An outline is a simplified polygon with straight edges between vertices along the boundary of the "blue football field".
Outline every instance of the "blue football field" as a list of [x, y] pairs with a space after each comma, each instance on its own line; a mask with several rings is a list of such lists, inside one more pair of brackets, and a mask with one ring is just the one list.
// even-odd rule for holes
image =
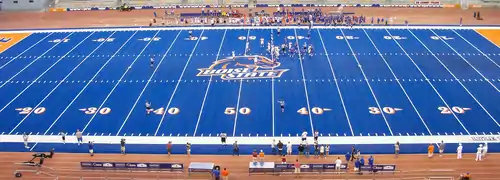
[[[0, 54], [0, 132], [4, 135], [18, 135], [24, 133], [35, 135], [56, 135], [61, 132], [73, 133], [78, 129], [91, 136], [216, 136], [222, 132], [239, 137], [266, 137], [296, 136], [306, 129], [310, 135], [317, 130], [324, 136], [420, 136], [449, 135], [500, 135], [500, 48], [472, 28], [448, 27], [387, 27], [340, 28], [336, 27], [314, 27], [308, 39], [308, 29], [304, 27], [282, 27], [279, 36], [276, 27], [231, 27], [201, 28], [137, 28], [33, 31], [25, 38]], [[301, 47], [305, 43], [313, 45], [313, 53], [281, 54], [277, 63], [273, 61], [266, 47], [272, 32], [275, 45], [291, 42]], [[149, 100], [154, 111], [147, 115], [145, 105]], [[285, 111], [281, 112], [279, 101], [285, 101]], [[260, 44], [260, 38], [265, 38], [264, 48]], [[246, 41], [251, 49], [245, 54]], [[154, 59], [154, 66], [150, 67], [150, 57]], [[233, 50], [237, 58], [231, 58]]]

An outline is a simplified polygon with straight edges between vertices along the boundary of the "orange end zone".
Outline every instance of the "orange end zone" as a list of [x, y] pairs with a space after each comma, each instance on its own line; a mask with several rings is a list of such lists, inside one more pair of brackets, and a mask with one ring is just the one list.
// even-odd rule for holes
[[32, 34], [30, 33], [15, 33], [11, 34], [0, 34], [0, 53], [4, 52], [6, 50], [30, 35]]
[[479, 33], [493, 43], [497, 46], [500, 47], [500, 30], [494, 29], [478, 29], [475, 31]]

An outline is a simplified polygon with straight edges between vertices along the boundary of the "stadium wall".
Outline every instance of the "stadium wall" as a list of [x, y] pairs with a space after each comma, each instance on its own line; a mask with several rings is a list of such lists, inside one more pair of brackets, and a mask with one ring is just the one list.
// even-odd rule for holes
[[53, 2], [53, 0], [0, 0], [2, 2], [0, 5], [0, 10], [3, 11], [41, 11], [46, 10], [49, 4]]

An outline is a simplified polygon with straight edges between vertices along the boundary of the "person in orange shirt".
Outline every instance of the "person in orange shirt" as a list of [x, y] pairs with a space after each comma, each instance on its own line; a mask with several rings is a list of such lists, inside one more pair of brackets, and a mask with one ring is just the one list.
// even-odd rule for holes
[[224, 169], [221, 174], [222, 174], [222, 179], [224, 180], [228, 180], [228, 177], [229, 173], [225, 167]]
[[263, 150], [260, 150], [259, 157], [260, 162], [264, 162], [264, 154]]
[[428, 157], [431, 158], [432, 158], [434, 150], [434, 146], [431, 142], [431, 144], [429, 144], [428, 149]]

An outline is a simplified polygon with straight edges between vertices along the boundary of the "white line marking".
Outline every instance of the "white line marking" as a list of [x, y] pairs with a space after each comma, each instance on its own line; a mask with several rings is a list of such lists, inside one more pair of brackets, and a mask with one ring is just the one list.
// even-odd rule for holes
[[[310, 120], [311, 132], [313, 134], [315, 132], [314, 129], [311, 110], [310, 106], [310, 102], [308, 98], [308, 93], [306, 81], [305, 74], [305, 72], [303, 68], [303, 62], [302, 64], [303, 59], [301, 54], [300, 47], [297, 47], [297, 51], [298, 53], [301, 70], [303, 84], [304, 86], [305, 95], [308, 111], [309, 112], [308, 115]], [[298, 40], [296, 29], [294, 29], [295, 38], [297, 46], [300, 46], [300, 44]]]
[[[123, 79], [127, 73], [135, 63], [140, 56], [137, 56], [136, 57], [132, 63], [127, 67], [125, 72], [122, 75], [118, 81], [112, 89], [108, 94], [104, 100], [99, 106], [97, 109], [101, 109], [104, 105], [108, 99], [113, 93], [114, 91]], [[154, 39], [160, 31], [157, 31], [151, 39], [146, 45], [140, 52], [139, 55], [141, 55], [149, 45]], [[82, 131], [82, 133], [83, 133], [93, 120], [98, 113], [94, 113], [88, 123], [86, 124]]]
[[[396, 43], [400, 48], [406, 55], [411, 61], [414, 65], [419, 71], [429, 84], [435, 92], [445, 105], [448, 109], [452, 109], [444, 99], [439, 92], [431, 82], [429, 79], [423, 72], [415, 62], [413, 59], [399, 43], [395, 40], [394, 40]], [[452, 114], [465, 131], [470, 135], [470, 133], [467, 129], [463, 124], [456, 114], [452, 111], [451, 112]], [[419, 39], [409, 30], [408, 30], [427, 50], [428, 51], [432, 53], [423, 42]], [[391, 37], [392, 35], [387, 29], [386, 31]]]
[[[199, 125], [204, 107], [207, 96], [210, 88], [213, 76], [214, 75], [211, 75], [209, 81], [202, 103], [199, 113], [198, 119], [197, 121], [193, 135], [194, 136], [195, 136]], [[218, 60], [219, 58], [220, 52], [225, 39], [226, 34], [227, 30], [228, 29], [226, 29], [222, 38], [221, 44], [220, 44], [218, 52], [215, 60]]]
[[[19, 70], [16, 74], [7, 80], [6, 80], [4, 84], [0, 85], [0, 88], [4, 87], [7, 83], [7, 82], [12, 80], [13, 79], [22, 72], [29, 67], [43, 56], [57, 46], [63, 42], [62, 40], [61, 42], [59, 42], [54, 45], [46, 51], [40, 55], [34, 60], [23, 68], [24, 69]], [[62, 38], [65, 39], [71, 36], [74, 33], [72, 33], [68, 34], [66, 37]], [[50, 70], [50, 67], [49, 68]]]
[[50, 70], [67, 55], [75, 49], [86, 40], [86, 39], [90, 37], [93, 33], [92, 33], [89, 35], [83, 40], [75, 46], [64, 55], [60, 58], [47, 69], [35, 79], [25, 88], [16, 96], [3, 107], [0, 111], [1, 113], [6, 108], [14, 101], [20, 96], [28, 89], [40, 78], [46, 73]]
[[[37, 45], [48, 37], [54, 33], [51, 33], [49, 34], [34, 44], [29, 47], [19, 54], [10, 60], [6, 63], [4, 65], [0, 66], [0, 70], [2, 69], [13, 61], [18, 58], [26, 52], [32, 48]], [[22, 41], [23, 40], [21, 40], [16, 43], [16, 44]], [[11, 46], [12, 48], [15, 44]], [[0, 52], [0, 54], [2, 53], [4, 52]], [[7, 50], [6, 48], [5, 50]]]
[[[272, 93], [272, 136], [275, 136], [275, 79], [273, 76], [271, 79], [272, 89], [271, 87]], [[273, 53], [271, 53], [271, 59], [274, 60]], [[273, 34], [273, 30], [271, 28], [271, 34]], [[273, 65], [272, 70], [274, 70], [274, 66]], [[274, 44], [272, 41], [271, 44]], [[268, 40], [271, 41], [271, 39]]]
[[[233, 133], [232, 136], [235, 137], [237, 123], [239, 111], [239, 108], [241, 93], [243, 79], [240, 79], [240, 83], [238, 93], [237, 103], [236, 108], [236, 112], [235, 116], [234, 121]], [[247, 50], [246, 44], [249, 43], [249, 34], [250, 30], [251, 29], [247, 30], [246, 42], [245, 43], [244, 55], [246, 56]], [[250, 48], [250, 45], [247, 46]]]
[[108, 59], [94, 75], [86, 84], [82, 89], [73, 99], [66, 107], [62, 112], [51, 125], [44, 133], [45, 136], [55, 124], [72, 105], [80, 96], [86, 89], [94, 80], [100, 73], [108, 64], [115, 56], [132, 38], [137, 32], [136, 30], [127, 40], [127, 41], [122, 44], [118, 50], [116, 50], [114, 54], [109, 58]]
[[498, 67], [500, 68], [500, 66], [488, 56], [482, 51], [470, 42], [465, 38], [459, 34], [459, 33], [454, 30], [451, 30], [454, 32], [459, 36], [470, 45], [473, 47], [485, 57]]
[[[419, 112], [411, 99], [405, 89], [402, 85], [400, 81], [397, 81], [397, 82], [401, 89], [404, 93], [411, 105], [417, 114], [419, 118], [429, 133], [430, 136], [432, 136], [432, 133]], [[399, 79], [398, 78], [385, 58], [381, 53], [380, 51], [366, 31], [363, 28], [363, 31], [366, 35], [379, 54], [380, 58], [381, 57], [395, 79]], [[397, 108], [396, 108], [395, 110], [402, 110]], [[390, 38], [393, 39], [395, 38]]]
[[478, 30], [475, 29], [470, 29], [474, 31], [485, 39], [498, 48], [500, 48], [499, 46], [486, 37], [482, 34], [476, 31]]
[[[178, 38], [182, 31], [183, 30], [179, 31], [177, 35], [170, 45], [166, 52], [164, 54], [160, 61], [149, 78], [147, 82], [143, 88], [140, 94], [137, 98], [134, 104], [130, 110], [121, 126], [116, 134], [116, 136], [118, 136], [124, 126], [125, 125], [140, 99], [151, 81], [151, 80], [157, 71], [161, 64], [164, 60], [167, 54], [171, 49]], [[167, 110], [168, 112], [168, 109]]]
[[[471, 64], [458, 52], [444, 40], [441, 38], [439, 38], [441, 42], [445, 43], [446, 45], [456, 53], [460, 57], [471, 67], [484, 79], [496, 90], [498, 91], [496, 92], [500, 92], [500, 91], [495, 85], [490, 82], [488, 78], [487, 78], [480, 72]], [[431, 29], [429, 29], [434, 35], [439, 37], [440, 36]]]
[[[344, 112], [346, 116], [349, 126], [351, 133], [352, 136], [355, 136], [348, 114], [343, 98], [338, 82], [335, 80], [334, 81], [335, 83], [337, 88]], [[330, 67], [330, 69], [334, 79], [338, 79], [337, 78], [336, 75], [333, 69], [333, 67], [331, 63], [330, 56], [329, 58], [328, 52], [325, 45], [321, 34], [319, 30], [320, 29], [317, 29], [317, 33], [318, 33], [324, 50]]]
[[[379, 103], [378, 99], [377, 99], [365, 73], [362, 67], [362, 66], [359, 61], [349, 42], [345, 36], [345, 35], [341, 28], [340, 30], [341, 32], [344, 38], [343, 38], [346, 42], [348, 46], [351, 51], [351, 52], [359, 67], [369, 88], [374, 99], [376, 103], [378, 108], [381, 109], [383, 109], [382, 108]], [[381, 113], [382, 116], [389, 130], [391, 135], [394, 135], [390, 126], [388, 122], [384, 113]]]
[[[226, 29], [231, 30], [254, 29], [276, 29], [279, 27], [269, 26], [238, 26], [234, 27], [220, 26], [214, 27], [152, 27], [144, 28], [140, 27], [128, 28], [97, 28], [75, 29], [62, 29], [40, 30], [26, 30], [4, 31], [0, 31], [0, 34], [22, 33], [25, 32], [37, 33], [56, 32], [87, 32], [98, 31], [102, 32], [111, 31], [149, 31], [172, 30], [224, 30]], [[403, 29], [401, 28], [410, 29], [440, 29], [444, 30], [457, 29], [500, 29], [500, 27], [496, 26], [437, 26], [396, 26], [360, 26], [355, 28], [370, 29]], [[351, 28], [344, 26], [314, 26], [313, 29], [346, 29]], [[308, 29], [308, 26], [303, 26], [299, 27], [295, 26], [280, 26], [279, 29]]]
[[[475, 97], [465, 86], [461, 81], [457, 81], [466, 91], [478, 104], [497, 125], [499, 128], [500, 126], [500, 125], [497, 121], [486, 109]], [[434, 56], [436, 60], [438, 60], [443, 67], [456, 79], [458, 79], [447, 67], [437, 56], [433, 55], [431, 56]], [[424, 46], [431, 54], [435, 54], [433, 53], [424, 45]], [[453, 48], [446, 43], [448, 46], [456, 52]], [[416, 37], [411, 30], [407, 30], [409, 31]], [[491, 83], [488, 79], [487, 81], [491, 84]], [[437, 34], [433, 32], [436, 36], [437, 36]], [[423, 44], [420, 40], [419, 41]], [[463, 58], [461, 55], [460, 58], [461, 56], [463, 60]], [[445, 41], [443, 40], [442, 40], [443, 42]], [[484, 75], [483, 78], [485, 78]]]
[[[200, 33], [200, 37], [198, 37], [198, 39], [187, 61], [185, 66], [184, 67], [182, 73], [181, 71], [181, 75], [177, 81], [177, 83], [171, 96], [169, 100], [165, 109], [165, 110], [169, 111], [168, 110], [178, 87], [181, 81], [185, 71], [187, 67], [188, 66], [191, 59], [200, 41], [203, 34], [204, 30]], [[156, 136], [167, 113], [164, 113], [156, 130], [154, 136]]]
[[[54, 87], [36, 106], [32, 109], [37, 109], [55, 90], [77, 69], [81, 66], [80, 65], [84, 63], [90, 56], [91, 55], [101, 47], [105, 42], [101, 42], [101, 44], [100, 44], [91, 52], [76, 66]], [[17, 129], [17, 127], [21, 125], [34, 111], [30, 111], [9, 133], [10, 134]], [[80, 43], [84, 42], [85, 40], [93, 34], [96, 32], [94, 32], [82, 41]], [[108, 38], [112, 36], [115, 32], [113, 32]], [[80, 45], [79, 43], [77, 46]]]

